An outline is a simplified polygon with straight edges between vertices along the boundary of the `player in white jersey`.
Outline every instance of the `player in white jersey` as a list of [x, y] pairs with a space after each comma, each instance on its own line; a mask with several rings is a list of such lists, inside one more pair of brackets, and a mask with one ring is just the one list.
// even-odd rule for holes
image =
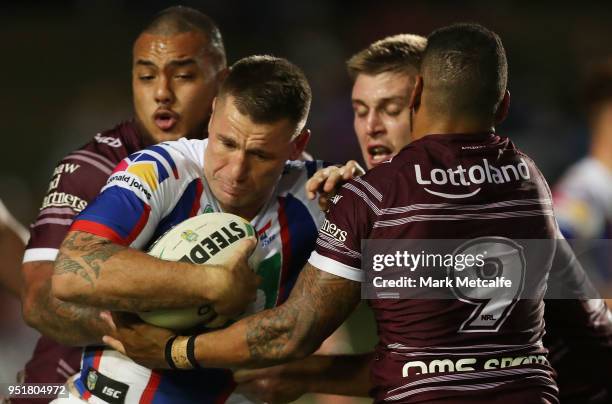
[[[607, 239], [612, 238], [612, 58], [605, 63], [601, 63], [595, 67], [589, 76], [585, 88], [584, 101], [588, 116], [589, 127], [591, 131], [591, 137], [589, 155], [570, 167], [553, 190], [556, 214], [562, 230], [567, 238], [590, 239]], [[607, 276], [612, 279], [612, 272]]]
[[572, 166], [566, 173], [554, 189], [555, 205], [558, 220], [564, 234], [568, 238], [593, 239], [612, 237], [612, 169], [597, 159], [591, 156], [587, 156]]
[[[53, 280], [53, 291], [61, 299], [114, 310], [132, 311], [191, 306], [210, 302], [221, 315], [240, 312], [256, 295], [256, 278], [250, 269], [240, 265], [221, 270], [209, 266], [161, 261], [135, 249], [144, 249], [171, 226], [197, 214], [220, 211], [237, 214], [251, 221], [258, 233], [266, 257], [257, 270], [263, 280], [257, 293], [260, 308], [272, 307], [284, 301], [314, 246], [317, 231], [323, 217], [316, 203], [305, 197], [305, 181], [323, 164], [315, 162], [286, 162], [301, 155], [310, 133], [304, 128], [311, 97], [307, 81], [299, 69], [283, 59], [258, 56], [244, 59], [234, 65], [215, 102], [209, 129], [209, 140], [183, 140], [156, 145], [130, 156], [117, 166], [99, 197], [77, 217], [60, 250]], [[235, 387], [230, 372], [222, 369], [154, 371], [133, 362], [116, 351], [102, 347], [88, 347], [84, 353], [81, 372], [74, 382], [79, 397], [90, 402], [224, 402]]]
[[[612, 59], [607, 62], [599, 64], [591, 71], [585, 84], [584, 101], [591, 135], [589, 155], [585, 157], [570, 167], [553, 189], [555, 213], [561, 230], [566, 238], [578, 240], [577, 248], [584, 250], [580, 245], [588, 247], [591, 270], [589, 274], [598, 284], [607, 284], [608, 293], [603, 295], [609, 308], [612, 303], [612, 256], [608, 247], [612, 236]], [[550, 350], [550, 358], [555, 361], [563, 403], [605, 403], [612, 400], [612, 382], [609, 376], [612, 369], [612, 327], [610, 323], [610, 313], [601, 301], [592, 300], [584, 303], [590, 315], [581, 323], [586, 325], [587, 334], [568, 335], [552, 330], [544, 339]], [[561, 319], [569, 324], [577, 324], [576, 320], [568, 318], [568, 309], [562, 307], [559, 311]], [[547, 313], [552, 305], [559, 305], [559, 301], [548, 302]], [[585, 357], [599, 358], [591, 363], [584, 361]]]

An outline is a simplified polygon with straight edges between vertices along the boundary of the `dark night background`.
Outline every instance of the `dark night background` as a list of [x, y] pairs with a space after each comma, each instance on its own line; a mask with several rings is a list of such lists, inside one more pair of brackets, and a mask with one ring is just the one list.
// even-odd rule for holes
[[[509, 87], [512, 97], [509, 119], [498, 128], [498, 133], [510, 136], [540, 167], [552, 184], [568, 165], [586, 153], [588, 145], [588, 131], [580, 101], [580, 92], [584, 71], [589, 65], [612, 55], [612, 5], [608, 2], [514, 2], [506, 0], [490, 1], [370, 1], [336, 2], [320, 0], [300, 1], [185, 1], [180, 3], [159, 1], [81, 1], [56, 2], [19, 1], [0, 3], [0, 46], [2, 137], [0, 152], [0, 197], [22, 223], [28, 224], [34, 219], [54, 166], [63, 155], [89, 140], [95, 133], [131, 116], [131, 46], [138, 32], [157, 11], [176, 3], [198, 8], [216, 20], [224, 36], [229, 63], [252, 54], [271, 54], [285, 57], [303, 68], [311, 83], [314, 98], [309, 121], [314, 136], [308, 149], [315, 157], [335, 162], [360, 157], [352, 126], [350, 99], [351, 84], [345, 70], [345, 59], [375, 40], [397, 33], [427, 34], [436, 28], [457, 21], [472, 21], [481, 23], [497, 32], [503, 40], [509, 59]], [[0, 322], [0, 342], [25, 356], [31, 353], [31, 333], [18, 331], [15, 322]], [[19, 356], [0, 358], [0, 382], [12, 381], [13, 367], [20, 368]]]

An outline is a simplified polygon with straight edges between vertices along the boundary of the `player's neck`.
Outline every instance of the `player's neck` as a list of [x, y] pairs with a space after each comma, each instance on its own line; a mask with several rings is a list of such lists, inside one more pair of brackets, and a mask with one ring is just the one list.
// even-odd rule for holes
[[245, 208], [234, 208], [230, 206], [226, 206], [219, 202], [219, 206], [224, 213], [230, 213], [241, 217], [249, 221], [256, 217], [263, 205], [261, 206]]
[[490, 132], [494, 132], [495, 129], [493, 124], [489, 122], [484, 122], [480, 120], [463, 117], [447, 116], [441, 116], [438, 114], [430, 114], [427, 110], [419, 111], [419, 116], [414, 118], [414, 125], [412, 135], [414, 140], [433, 134], [442, 134], [442, 135], [479, 133]]

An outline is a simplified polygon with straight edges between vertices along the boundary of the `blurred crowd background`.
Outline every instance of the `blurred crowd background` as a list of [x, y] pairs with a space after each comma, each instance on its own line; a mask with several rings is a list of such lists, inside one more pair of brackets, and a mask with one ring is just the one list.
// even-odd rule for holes
[[[229, 63], [252, 54], [271, 54], [287, 58], [301, 67], [310, 81], [314, 97], [309, 122], [313, 135], [308, 151], [315, 156], [332, 162], [361, 157], [353, 131], [350, 98], [351, 84], [345, 69], [346, 59], [375, 40], [397, 33], [427, 34], [436, 28], [457, 21], [478, 22], [496, 31], [503, 40], [509, 59], [509, 87], [512, 98], [509, 119], [497, 129], [499, 133], [509, 136], [536, 161], [552, 184], [568, 166], [587, 152], [588, 132], [581, 100], [581, 85], [590, 65], [612, 55], [612, 5], [608, 2], [515, 2], [507, 0], [487, 1], [359, 1], [346, 2], [322, 0], [292, 1], [185, 0], [179, 3], [200, 9], [216, 20], [224, 36]], [[131, 45], [138, 32], [156, 12], [177, 2], [158, 1], [81, 0], [50, 2], [21, 1], [0, 3], [0, 24], [2, 143], [0, 150], [0, 198], [22, 223], [28, 224], [34, 219], [54, 166], [64, 154], [89, 140], [95, 133], [131, 116], [130, 76], [131, 72]], [[35, 333], [20, 323], [19, 305], [6, 296], [0, 296], [0, 383], [13, 381], [15, 372], [31, 354]]]

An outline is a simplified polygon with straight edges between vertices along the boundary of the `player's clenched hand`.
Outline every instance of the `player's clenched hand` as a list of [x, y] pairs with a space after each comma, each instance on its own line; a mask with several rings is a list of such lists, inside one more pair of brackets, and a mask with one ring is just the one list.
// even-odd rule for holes
[[103, 337], [103, 342], [112, 348], [126, 355], [136, 362], [150, 369], [169, 368], [164, 356], [166, 342], [174, 335], [170, 330], [150, 325], [141, 321], [137, 316], [129, 313], [123, 313], [103, 311], [100, 316], [103, 320], [107, 322], [111, 330], [111, 335], [107, 335]]
[[306, 193], [308, 198], [312, 200], [319, 194], [319, 198], [318, 202], [320, 207], [325, 212], [329, 206], [329, 201], [336, 193], [339, 188], [347, 181], [356, 177], [363, 175], [365, 171], [356, 161], [350, 160], [345, 165], [340, 167], [332, 166], [319, 170], [310, 178], [306, 184]]
[[293, 402], [306, 393], [306, 386], [304, 386], [300, 378], [291, 377], [284, 371], [287, 365], [280, 365], [267, 368], [257, 369], [242, 369], [234, 372], [234, 379], [238, 385], [236, 390], [254, 401], [258, 400], [267, 403], [286, 403]]
[[212, 271], [214, 286], [211, 303], [214, 309], [218, 314], [230, 317], [238, 315], [244, 312], [248, 304], [256, 300], [256, 291], [261, 279], [248, 264], [248, 260], [256, 245], [256, 240], [253, 238], [248, 238], [240, 241], [235, 254], [231, 260], [217, 270]]

